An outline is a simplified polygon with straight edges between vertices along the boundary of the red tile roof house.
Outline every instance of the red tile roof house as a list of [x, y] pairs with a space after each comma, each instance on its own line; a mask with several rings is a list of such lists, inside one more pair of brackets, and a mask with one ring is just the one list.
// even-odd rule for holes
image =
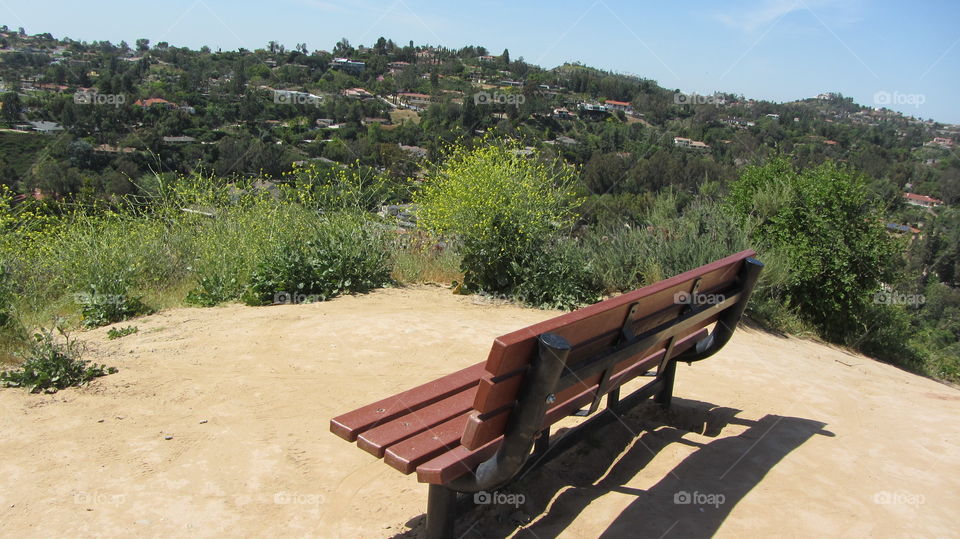
[[924, 207], [935, 207], [943, 205], [943, 201], [928, 196], [911, 193], [904, 193], [903, 196], [907, 204]]
[[632, 114], [633, 110], [632, 106], [629, 102], [625, 102], [612, 100], [606, 100], [605, 105], [609, 108], [615, 110], [621, 110], [628, 114]]
[[150, 98], [146, 99], [138, 99], [133, 105], [148, 108], [152, 106], [157, 105], [163, 106], [171, 108], [175, 108], [178, 106], [176, 104], [161, 98]]
[[411, 92], [401, 92], [397, 94], [399, 99], [403, 103], [417, 105], [429, 105], [432, 101], [432, 96], [426, 94]]

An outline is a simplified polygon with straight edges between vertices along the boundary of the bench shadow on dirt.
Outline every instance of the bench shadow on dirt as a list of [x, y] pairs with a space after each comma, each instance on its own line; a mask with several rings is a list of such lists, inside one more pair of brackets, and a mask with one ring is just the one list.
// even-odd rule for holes
[[[821, 421], [769, 414], [755, 421], [738, 418], [740, 410], [674, 397], [672, 409], [665, 412], [652, 402], [644, 403], [607, 424], [577, 436], [565, 451], [548, 458], [548, 462], [527, 472], [500, 494], [523, 494], [523, 505], [479, 505], [466, 508], [458, 517], [456, 538], [524, 537], [532, 538], [557, 536], [580, 516], [590, 512], [589, 504], [610, 491], [636, 497], [619, 515], [613, 515], [595, 530], [598, 535], [610, 537], [704, 537], [713, 536], [739, 501], [784, 457], [815, 435], [833, 436]], [[690, 452], [680, 463], [647, 490], [625, 486], [663, 450]], [[423, 533], [425, 516], [421, 515], [407, 522], [411, 529], [395, 537], [417, 537]], [[708, 441], [684, 440], [691, 431], [715, 439]], [[561, 440], [570, 430], [555, 433], [555, 440]], [[730, 432], [718, 437], [729, 426]]]

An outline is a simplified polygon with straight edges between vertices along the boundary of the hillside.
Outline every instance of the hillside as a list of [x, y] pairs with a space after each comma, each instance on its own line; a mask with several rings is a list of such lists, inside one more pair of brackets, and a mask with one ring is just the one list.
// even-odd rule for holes
[[[106, 338], [107, 327], [80, 334], [90, 358], [121, 369], [85, 388], [38, 396], [15, 390], [0, 391], [0, 511], [4, 532], [12, 536], [269, 536], [281, 529], [289, 535], [333, 537], [392, 537], [420, 527], [427, 489], [328, 432], [331, 416], [483, 359], [493, 337], [556, 314], [452, 294], [438, 287], [389, 289], [312, 304], [253, 308], [236, 305], [168, 310], [136, 321], [140, 332], [114, 341]], [[532, 519], [522, 537], [595, 537], [604, 532], [635, 537], [698, 536], [948, 536], [955, 534], [956, 509], [960, 503], [960, 431], [960, 391], [858, 355], [810, 341], [741, 328], [723, 352], [705, 362], [679, 367], [674, 411], [667, 415], [642, 407], [515, 486], [528, 500], [518, 509], [489, 514], [463, 537], [502, 536], [515, 528], [511, 521]], [[680, 490], [724, 496], [720, 505], [677, 505], [673, 499]]]

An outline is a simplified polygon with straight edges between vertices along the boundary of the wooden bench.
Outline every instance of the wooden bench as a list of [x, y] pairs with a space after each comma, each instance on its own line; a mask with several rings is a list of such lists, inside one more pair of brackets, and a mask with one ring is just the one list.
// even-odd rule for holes
[[[405, 474], [416, 472], [419, 481], [428, 483], [427, 537], [452, 536], [458, 493], [491, 492], [508, 484], [534, 455], [551, 451], [550, 426], [568, 415], [587, 416], [597, 411], [604, 396], [607, 400], [606, 411], [614, 415], [652, 396], [664, 407], [670, 404], [677, 361], [693, 362], [707, 358], [725, 345], [733, 334], [763, 265], [753, 258], [754, 251], [744, 251], [635, 291], [551, 319], [496, 338], [486, 361], [331, 419], [330, 430]], [[642, 374], [654, 379], [621, 401], [619, 387]]]

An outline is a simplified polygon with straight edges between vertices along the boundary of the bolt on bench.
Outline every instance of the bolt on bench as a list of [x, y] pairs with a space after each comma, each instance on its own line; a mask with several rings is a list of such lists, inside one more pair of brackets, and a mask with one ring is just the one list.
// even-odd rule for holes
[[[486, 361], [331, 419], [330, 430], [407, 475], [415, 471], [420, 482], [428, 483], [427, 537], [452, 537], [458, 493], [492, 491], [507, 485], [525, 466], [532, 455], [540, 456], [551, 450], [550, 426], [569, 415], [587, 416], [596, 412], [605, 396], [607, 411], [616, 414], [651, 397], [666, 408], [670, 405], [677, 361], [695, 362], [713, 355], [730, 340], [763, 267], [750, 249], [640, 289], [496, 338]], [[621, 401], [618, 389], [625, 383], [643, 374], [654, 379]], [[589, 428], [589, 421], [576, 429]]]

